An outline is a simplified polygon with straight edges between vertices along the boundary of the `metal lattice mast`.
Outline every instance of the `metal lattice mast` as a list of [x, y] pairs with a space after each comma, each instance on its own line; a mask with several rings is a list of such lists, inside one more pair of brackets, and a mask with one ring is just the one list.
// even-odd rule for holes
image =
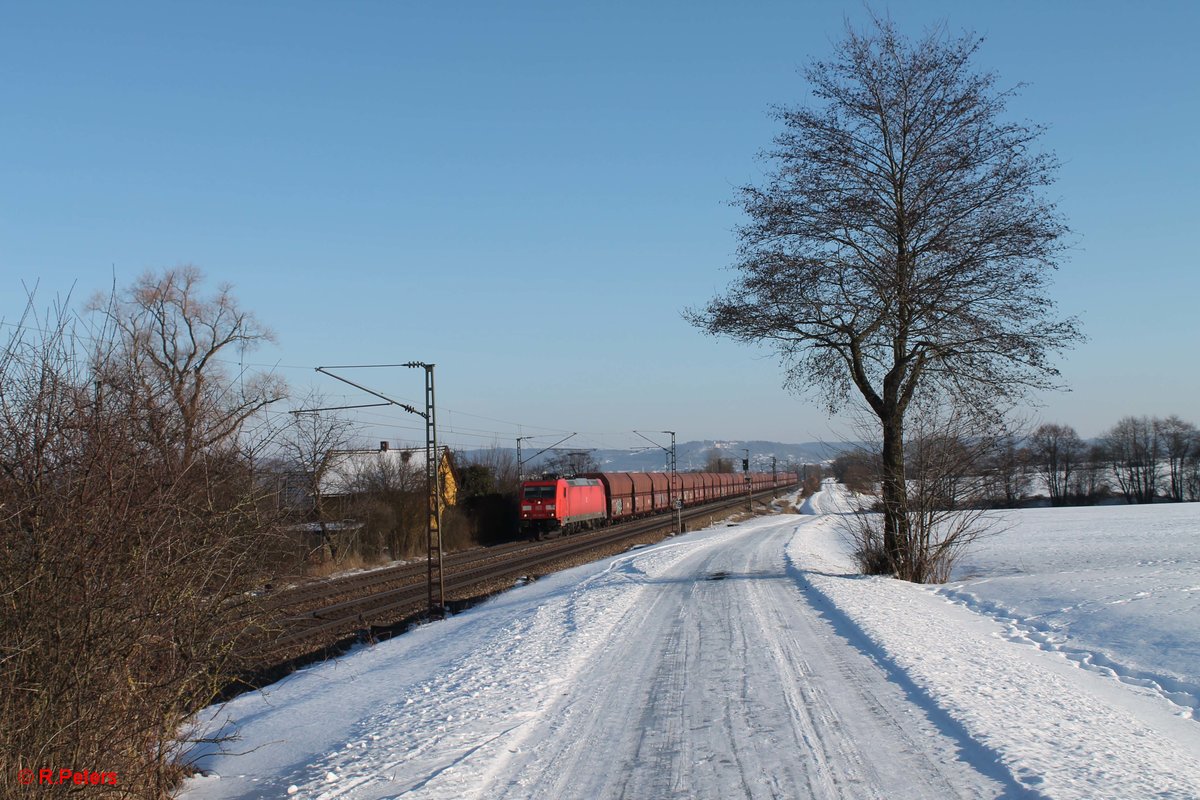
[[[428, 589], [429, 614], [443, 616], [445, 607], [442, 548], [442, 542], [440, 532], [441, 502], [440, 460], [438, 454], [434, 386], [434, 364], [414, 361], [401, 364], [344, 365], [325, 367], [316, 367], [316, 371], [345, 383], [421, 417], [425, 420], [426, 438], [426, 472], [428, 496], [427, 533]], [[411, 368], [423, 368], [425, 372], [425, 410], [421, 411], [408, 404], [393, 399], [353, 381], [330, 372], [331, 369], [393, 368], [401, 366]]]
[[445, 603], [442, 540], [440, 528], [442, 499], [441, 486], [441, 460], [437, 440], [434, 370], [435, 365], [421, 362], [409, 362], [406, 366], [423, 368], [425, 372], [425, 411], [424, 415], [426, 434], [426, 474], [428, 494], [427, 539], [428, 606], [431, 614], [443, 615]]
[[660, 449], [666, 451], [668, 455], [669, 478], [668, 495], [669, 505], [677, 511], [677, 533], [683, 533], [681, 514], [682, 502], [681, 491], [677, 493], [678, 474], [677, 469], [676, 446], [676, 435], [674, 431], [664, 430], [659, 432], [671, 435], [671, 445], [669, 449], [655, 441], [636, 429], [634, 433]]

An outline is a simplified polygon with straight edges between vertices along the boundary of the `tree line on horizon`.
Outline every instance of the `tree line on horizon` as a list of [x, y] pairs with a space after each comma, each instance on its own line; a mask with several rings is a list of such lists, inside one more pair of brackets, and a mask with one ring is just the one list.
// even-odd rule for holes
[[[1006, 434], [994, 437], [956, 439], [939, 433], [934, 447], [927, 438], [918, 437], [910, 445], [910, 458], [917, 468], [911, 477], [919, 483], [928, 460], [918, 456], [921, 449], [972, 455], [955, 461], [960, 468], [955, 492], [945, 494], [944, 503], [949, 506], [1019, 507], [1043, 500], [1053, 506], [1092, 505], [1117, 499], [1129, 503], [1176, 502], [1200, 502], [1200, 428], [1176, 415], [1157, 417], [1131, 415], [1123, 418], [1093, 440], [1082, 439], [1071, 425], [1045, 422], [1026, 435]], [[832, 461], [831, 474], [854, 491], [875, 494], [880, 469], [877, 455], [871, 447], [855, 446]]]

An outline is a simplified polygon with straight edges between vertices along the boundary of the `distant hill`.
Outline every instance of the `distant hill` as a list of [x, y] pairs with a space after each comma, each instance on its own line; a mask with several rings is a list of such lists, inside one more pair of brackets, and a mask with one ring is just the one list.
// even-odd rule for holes
[[[717, 452], [721, 458], [732, 459], [736, 471], [740, 471], [745, 450], [749, 449], [752, 471], [770, 471], [774, 457], [777, 470], [789, 465], [818, 464], [830, 461], [848, 446], [841, 443], [832, 444], [819, 442], [792, 444], [764, 441], [704, 440], [676, 444], [678, 471], [701, 471], [708, 462], [710, 453]], [[667, 455], [663, 450], [648, 449], [639, 451], [621, 450], [595, 450], [589, 451], [603, 471], [664, 471], [667, 466]], [[469, 460], [480, 451], [463, 451], [462, 456]]]

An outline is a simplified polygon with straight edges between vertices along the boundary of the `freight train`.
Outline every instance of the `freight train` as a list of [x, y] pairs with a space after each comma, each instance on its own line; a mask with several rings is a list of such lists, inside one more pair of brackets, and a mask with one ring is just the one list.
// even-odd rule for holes
[[671, 501], [680, 501], [683, 509], [747, 493], [747, 488], [754, 493], [796, 485], [800, 479], [797, 473], [679, 473], [672, 489], [669, 473], [600, 472], [586, 474], [573, 478], [550, 478], [526, 481], [521, 486], [519, 519], [522, 532], [540, 538], [558, 533], [569, 533], [674, 510]]

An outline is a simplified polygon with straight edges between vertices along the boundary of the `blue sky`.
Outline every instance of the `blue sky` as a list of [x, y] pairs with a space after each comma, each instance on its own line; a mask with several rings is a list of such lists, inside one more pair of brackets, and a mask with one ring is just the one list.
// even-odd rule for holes
[[[311, 385], [353, 403], [364, 398], [311, 368], [331, 364], [436, 361], [442, 437], [460, 447], [511, 443], [514, 436], [579, 431], [577, 446], [615, 447], [640, 441], [628, 431], [675, 429], [681, 439], [833, 440], [846, 430], [813, 399], [784, 392], [780, 367], [769, 353], [704, 336], [681, 319], [681, 309], [702, 304], [728, 284], [740, 212], [729, 205], [736, 187], [760, 178], [757, 156], [777, 130], [768, 108], [809, 101], [799, 69], [867, 15], [857, 2], [515, 2], [504, 3], [0, 3], [0, 317], [15, 322], [25, 284], [37, 282], [43, 303], [74, 288], [79, 299], [152, 268], [195, 263], [215, 282], [226, 281], [280, 340], [249, 358], [276, 367], [300, 393]], [[1052, 290], [1063, 314], [1080, 315], [1090, 341], [1059, 360], [1071, 393], [1043, 395], [1031, 418], [1069, 423], [1091, 437], [1127, 414], [1177, 414], [1200, 424], [1198, 223], [1200, 83], [1193, 38], [1200, 25], [1200, 2], [966, 2], [876, 4], [913, 35], [935, 21], [986, 35], [977, 65], [998, 72], [1002, 85], [1029, 84], [1010, 105], [1011, 115], [1050, 126], [1044, 141], [1064, 162], [1054, 194], [1077, 241]], [[364, 439], [418, 440], [420, 421], [399, 411], [373, 411], [362, 417]], [[375, 370], [354, 378], [402, 400], [421, 400], [420, 374], [409, 370]]]

